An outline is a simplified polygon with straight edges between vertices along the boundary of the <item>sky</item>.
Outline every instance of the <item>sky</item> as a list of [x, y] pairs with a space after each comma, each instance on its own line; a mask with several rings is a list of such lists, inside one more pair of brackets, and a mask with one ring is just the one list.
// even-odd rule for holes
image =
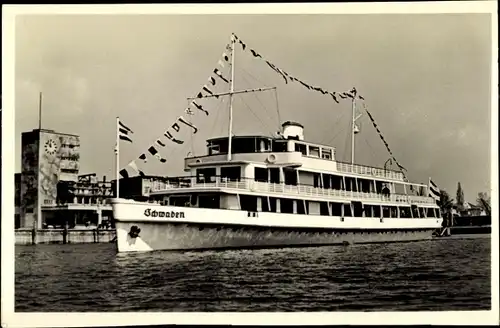
[[[114, 153], [116, 116], [133, 130], [133, 143], [120, 142], [121, 168], [147, 150], [165, 132], [180, 115], [190, 119], [200, 130], [194, 135], [185, 133], [183, 146], [168, 142], [167, 147], [158, 149], [167, 162], [163, 164], [152, 158], [146, 163], [135, 161], [146, 174], [182, 176], [183, 159], [189, 153], [202, 156], [207, 138], [228, 135], [228, 98], [202, 100], [210, 115], [197, 111], [192, 118], [184, 113], [189, 97], [195, 96], [208, 81], [233, 33], [247, 44], [248, 49], [235, 48], [235, 90], [274, 86], [277, 90], [234, 96], [234, 134], [272, 134], [278, 130], [281, 122], [291, 120], [303, 123], [306, 140], [336, 146], [338, 160], [350, 161], [349, 128], [352, 105], [348, 102], [334, 103], [330, 97], [307, 89], [297, 83], [287, 83], [263, 61], [252, 56], [248, 48], [253, 49], [278, 67], [303, 81], [330, 91], [344, 92], [354, 87], [361, 94], [396, 158], [407, 169], [410, 180], [427, 184], [429, 177], [455, 198], [457, 183], [461, 183], [467, 201], [475, 203], [477, 192], [490, 191], [491, 145], [491, 20], [488, 14], [460, 14], [278, 15], [263, 14], [259, 15], [70, 15], [16, 16], [15, 32], [15, 171], [20, 172], [21, 133], [38, 127], [38, 93], [43, 92], [42, 127], [81, 136], [81, 174], [94, 173], [114, 179]], [[356, 137], [355, 159], [357, 163], [382, 167], [389, 155], [366, 114], [358, 103], [360, 132]], [[227, 86], [218, 79], [216, 91], [227, 91]], [[229, 78], [228, 65], [220, 70]]]

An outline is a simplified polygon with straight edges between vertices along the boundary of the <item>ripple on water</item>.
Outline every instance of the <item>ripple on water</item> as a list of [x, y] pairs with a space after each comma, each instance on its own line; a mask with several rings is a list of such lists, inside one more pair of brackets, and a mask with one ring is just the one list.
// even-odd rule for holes
[[392, 311], [490, 309], [490, 239], [451, 239], [446, 241], [430, 241], [396, 244], [356, 245], [345, 247], [330, 247], [188, 252], [159, 252], [128, 254], [116, 254], [113, 244], [16, 246], [15, 302], [17, 311], [175, 311]]

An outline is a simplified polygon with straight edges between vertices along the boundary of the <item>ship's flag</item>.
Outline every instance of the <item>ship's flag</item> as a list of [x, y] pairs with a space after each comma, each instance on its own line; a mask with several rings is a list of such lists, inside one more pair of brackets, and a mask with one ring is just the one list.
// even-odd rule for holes
[[120, 175], [124, 178], [129, 178], [129, 175], [126, 169], [122, 169], [119, 173], [120, 173]]
[[118, 121], [119, 127], [119, 138], [122, 140], [128, 141], [132, 143], [132, 139], [128, 135], [133, 133], [133, 131], [131, 129], [126, 126], [120, 121]]
[[123, 169], [119, 172], [122, 177], [127, 179], [128, 177], [129, 179], [129, 173], [127, 169], [127, 167], [131, 168], [136, 174], [138, 174], [143, 177], [145, 176], [144, 172], [138, 169], [137, 164], [133, 161], [129, 163], [126, 168]]
[[198, 130], [198, 128], [193, 124], [184, 118], [185, 117], [179, 116], [178, 119], [178, 121], [183, 123], [192, 128], [195, 131], [192, 133], [196, 134]]
[[429, 196], [435, 199], [435, 200], [439, 200], [440, 198], [440, 190], [434, 182], [429, 178]]
[[146, 154], [142, 153], [144, 154], [141, 154], [138, 158], [142, 160], [143, 160], [146, 164], [147, 160]]
[[173, 137], [171, 133], [169, 131], [165, 131], [164, 135], [170, 140], [178, 144], [183, 144], [184, 142], [183, 140], [179, 140]]
[[157, 158], [161, 163], [165, 163], [168, 161], [160, 155], [154, 146], [151, 146], [148, 150], [150, 154]]

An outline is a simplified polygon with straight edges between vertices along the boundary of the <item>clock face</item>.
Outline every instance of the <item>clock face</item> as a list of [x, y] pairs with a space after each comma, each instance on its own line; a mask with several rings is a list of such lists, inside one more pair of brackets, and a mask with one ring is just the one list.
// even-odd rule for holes
[[45, 150], [47, 154], [54, 155], [56, 153], [57, 149], [57, 145], [55, 141], [51, 139], [45, 143]]

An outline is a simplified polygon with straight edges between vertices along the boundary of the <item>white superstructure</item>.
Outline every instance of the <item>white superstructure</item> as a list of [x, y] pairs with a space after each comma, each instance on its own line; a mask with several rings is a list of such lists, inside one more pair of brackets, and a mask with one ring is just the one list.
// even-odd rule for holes
[[[184, 158], [185, 176], [155, 181], [150, 193], [150, 202], [138, 202], [118, 198], [113, 201], [113, 209], [117, 232], [118, 252], [242, 247], [266, 247], [304, 245], [320, 245], [421, 240], [431, 238], [433, 231], [441, 227], [442, 218], [435, 200], [428, 196], [427, 185], [410, 183], [402, 172], [384, 168], [354, 164], [354, 146], [350, 163], [338, 162], [335, 147], [309, 142], [305, 137], [303, 124], [286, 121], [277, 137], [259, 136], [232, 136], [232, 102], [230, 102], [229, 136], [207, 140], [207, 153], [203, 156]], [[354, 135], [360, 131], [355, 123], [355, 103], [353, 97], [352, 140], [354, 145]], [[246, 91], [234, 91], [232, 73], [230, 96]], [[234, 73], [234, 53], [231, 67]]]

